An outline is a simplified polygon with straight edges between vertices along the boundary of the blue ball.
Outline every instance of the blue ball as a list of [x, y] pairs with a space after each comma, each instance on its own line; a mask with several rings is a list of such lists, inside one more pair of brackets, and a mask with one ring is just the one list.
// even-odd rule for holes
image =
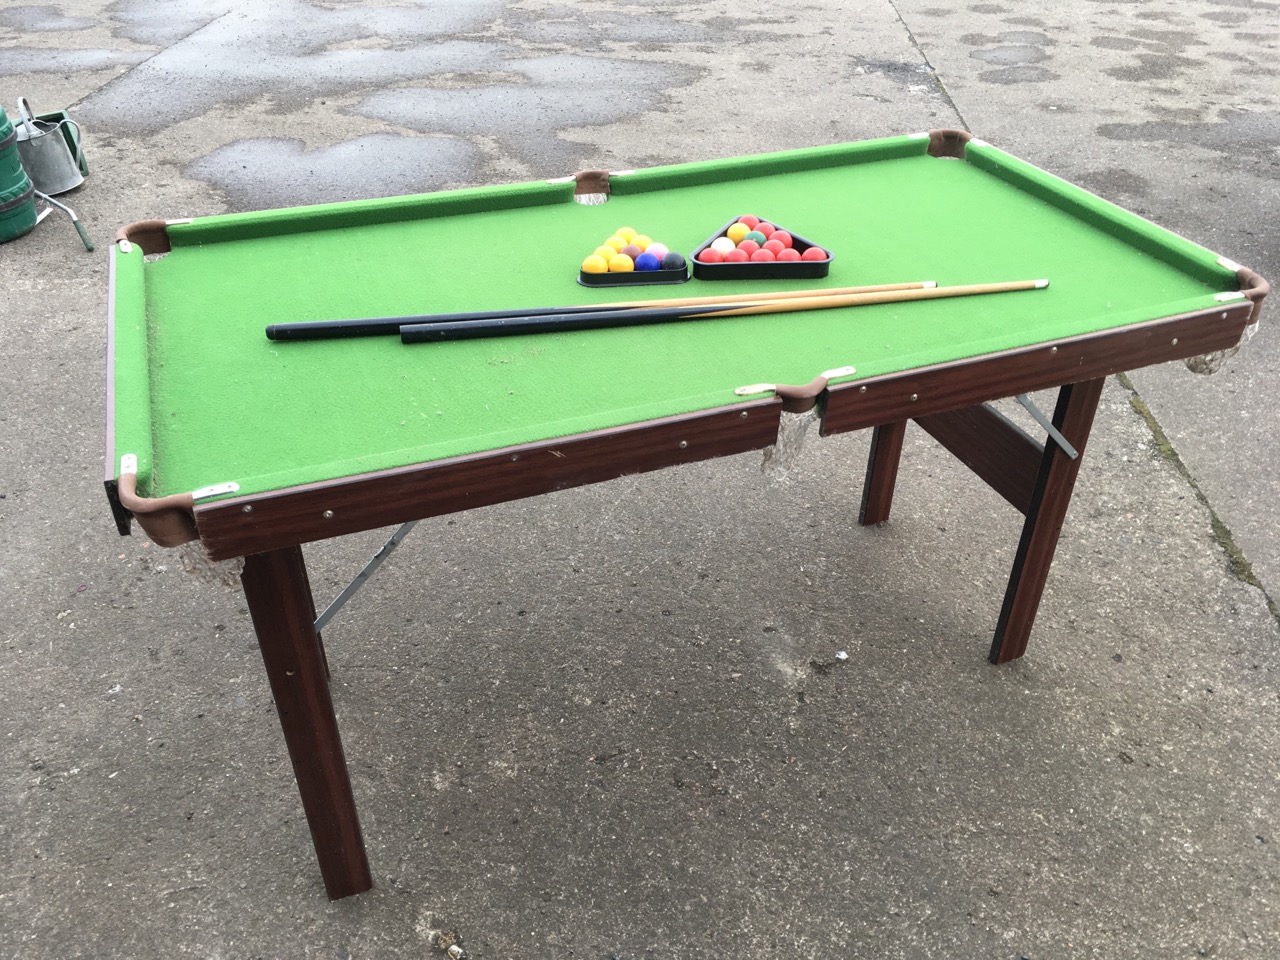
[[635, 261], [635, 269], [638, 271], [654, 271], [660, 269], [662, 261], [656, 255], [646, 252], [639, 255]]

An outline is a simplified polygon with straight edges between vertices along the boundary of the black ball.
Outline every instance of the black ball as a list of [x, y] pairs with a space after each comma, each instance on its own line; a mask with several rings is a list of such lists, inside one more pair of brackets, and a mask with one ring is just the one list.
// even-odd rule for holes
[[666, 270], [682, 270], [686, 268], [686, 262], [684, 257], [679, 253], [673, 251], [668, 253], [661, 259], [661, 269]]

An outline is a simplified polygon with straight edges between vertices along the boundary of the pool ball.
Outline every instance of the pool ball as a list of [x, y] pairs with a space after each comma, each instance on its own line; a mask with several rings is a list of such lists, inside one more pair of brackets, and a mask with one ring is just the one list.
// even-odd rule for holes
[[747, 262], [751, 259], [750, 254], [740, 248], [736, 248], [724, 256], [724, 262]]
[[780, 262], [797, 262], [802, 260], [800, 252], [790, 247], [785, 247], [777, 253], [777, 260]]
[[637, 236], [637, 232], [634, 228], [624, 226], [619, 228], [615, 231], [615, 235], [621, 237], [628, 242], [632, 241]]
[[612, 248], [615, 252], [619, 252], [627, 245], [628, 241], [619, 235], [613, 235], [604, 241], [603, 245]]
[[775, 256], [786, 248], [782, 243], [771, 238], [762, 244], [762, 248], [771, 251]]
[[793, 238], [787, 231], [781, 230], [775, 230], [769, 237], [770, 240], [777, 240], [785, 247], [793, 247]]
[[815, 246], [812, 246], [803, 251], [801, 259], [805, 261], [819, 261], [828, 259], [828, 255], [825, 250]]
[[609, 263], [605, 258], [597, 254], [593, 254], [585, 258], [581, 266], [582, 272], [590, 274], [601, 274], [609, 272]]
[[724, 254], [734, 249], [736, 245], [734, 241], [727, 236], [722, 236], [714, 239], [710, 244], [711, 248], [715, 249], [722, 254]]
[[760, 248], [751, 254], [751, 262], [772, 262], [776, 260], [775, 254], [770, 250], [764, 248]]
[[759, 243], [754, 240], [748, 238], [739, 243], [737, 249], [741, 250], [747, 253], [749, 256], [758, 250], [760, 247]]
[[725, 234], [735, 244], [739, 242], [749, 233], [751, 228], [747, 224], [740, 222], [735, 222], [728, 227]]
[[602, 245], [594, 250], [594, 255], [602, 257], [606, 262], [618, 251], [609, 246]]
[[642, 248], [633, 243], [630, 243], [623, 247], [619, 252], [631, 257], [633, 260], [643, 252]]
[[638, 234], [631, 238], [631, 243], [637, 246], [643, 251], [647, 249], [649, 245], [653, 242], [651, 238], [646, 235]]
[[661, 259], [650, 252], [646, 251], [639, 254], [635, 259], [635, 269], [638, 271], [652, 271], [660, 269]]
[[708, 247], [697, 253], [696, 258], [699, 262], [706, 263], [719, 263], [723, 261], [724, 255], [718, 250], [713, 247]]
[[609, 272], [630, 272], [634, 270], [634, 262], [632, 258], [622, 253], [617, 253], [614, 257], [609, 260], [608, 265]]
[[684, 270], [686, 266], [685, 258], [678, 252], [668, 251], [662, 258], [660, 267], [664, 270]]
[[768, 238], [758, 230], [752, 230], [745, 235], [744, 240], [751, 240], [758, 244], [762, 244]]
[[747, 225], [749, 229], [754, 229], [760, 221], [759, 218], [752, 215], [746, 215], [739, 217], [737, 222], [743, 223]]
[[654, 254], [660, 260], [669, 252], [669, 248], [665, 245], [658, 242], [654, 242], [647, 247], [645, 252]]

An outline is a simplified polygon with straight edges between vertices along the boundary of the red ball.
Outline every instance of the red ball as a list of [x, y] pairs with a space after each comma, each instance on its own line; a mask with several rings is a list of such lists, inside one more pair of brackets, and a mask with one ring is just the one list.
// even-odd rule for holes
[[759, 218], [752, 215], [743, 215], [737, 221], [746, 224], [749, 228], [754, 229], [760, 223]]
[[750, 256], [746, 251], [736, 248], [724, 255], [724, 262], [746, 262], [750, 260]]
[[773, 251], [762, 248], [751, 254], [751, 261], [756, 262], [772, 262], [777, 259]]
[[774, 253], [775, 257], [783, 250], [787, 248], [779, 241], [771, 238], [761, 245], [762, 249], [769, 250]]
[[782, 249], [777, 255], [777, 260], [780, 262], [788, 261], [797, 262], [802, 259], [800, 252], [790, 247]]
[[708, 247], [699, 252], [696, 256], [697, 260], [704, 263], [719, 263], [723, 261], [723, 255], [716, 249]]
[[750, 255], [759, 250], [760, 246], [756, 241], [745, 239], [738, 244], [737, 249], [742, 250]]
[[755, 229], [764, 234], [768, 238], [778, 229], [774, 226], [766, 222], [761, 222], [756, 225]]
[[781, 230], [775, 230], [769, 237], [770, 240], [776, 240], [782, 243], [784, 247], [793, 247], [793, 238], [787, 231]]
[[816, 246], [812, 246], [803, 251], [802, 256], [802, 260], [809, 261], [819, 261], [828, 259], [828, 254], [822, 249]]

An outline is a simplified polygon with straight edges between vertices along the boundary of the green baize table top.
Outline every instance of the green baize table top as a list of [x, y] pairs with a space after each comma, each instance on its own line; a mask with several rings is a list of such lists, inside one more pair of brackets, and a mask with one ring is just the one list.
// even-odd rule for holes
[[[140, 250], [118, 254], [114, 272], [116, 450], [139, 456], [139, 493], [154, 497], [234, 481], [243, 495], [742, 403], [734, 388], [757, 383], [803, 384], [829, 369], [853, 366], [852, 380], [1004, 351], [1205, 308], [1219, 292], [1237, 289], [1234, 275], [1216, 255], [985, 144], [972, 140], [963, 159], [929, 157], [924, 137], [899, 138], [652, 169], [614, 177], [608, 203], [574, 203], [574, 183], [538, 183], [197, 219], [169, 227], [172, 252], [145, 260]], [[1051, 280], [1046, 290], [923, 302], [407, 346], [394, 337], [298, 342], [267, 341], [266, 325], [291, 321], [423, 314], [930, 280], [946, 285], [1043, 278]], [[835, 257], [826, 280], [710, 282], [589, 289], [576, 283], [578, 266], [607, 236], [626, 224], [687, 255], [727, 221], [750, 212], [829, 249]]]

